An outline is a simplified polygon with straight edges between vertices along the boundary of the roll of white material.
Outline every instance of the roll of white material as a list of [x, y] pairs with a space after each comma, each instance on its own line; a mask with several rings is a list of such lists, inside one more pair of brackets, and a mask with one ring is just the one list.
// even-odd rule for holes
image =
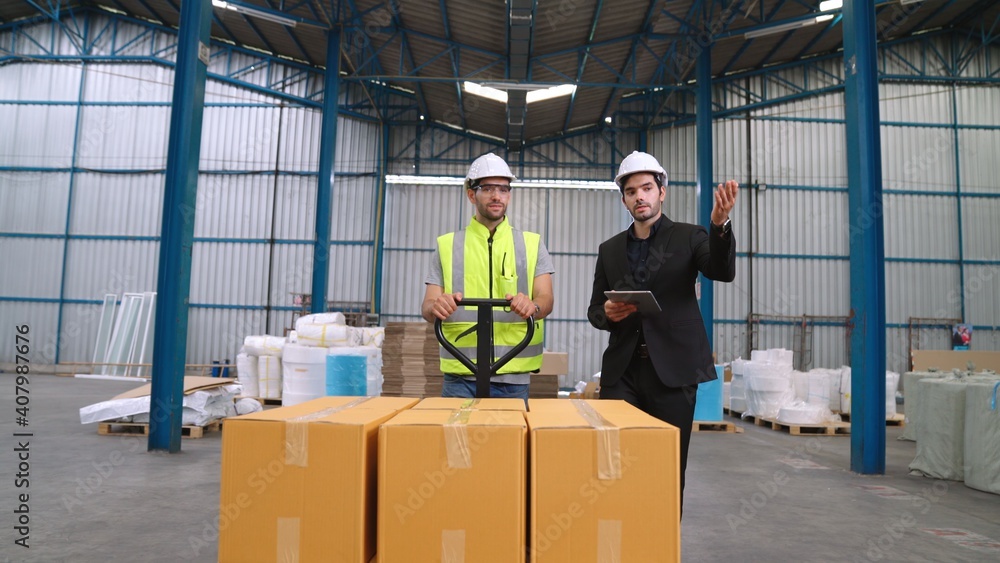
[[258, 359], [259, 390], [261, 398], [276, 399], [281, 398], [282, 374], [281, 360], [273, 356], [260, 356]]
[[747, 411], [747, 402], [745, 398], [730, 397], [730, 403], [729, 403], [731, 411], [738, 413], [743, 413]]
[[327, 350], [330, 355], [362, 356], [366, 357], [366, 378], [367, 394], [370, 396], [380, 396], [383, 379], [382, 370], [382, 353], [381, 349], [374, 346], [357, 346], [355, 347], [332, 347]]
[[346, 319], [342, 312], [330, 312], [328, 313], [319, 313], [301, 316], [297, 319], [295, 325], [295, 330], [300, 331], [300, 325], [311, 324], [346, 325]]
[[830, 414], [826, 405], [810, 404], [797, 401], [789, 405], [782, 406], [778, 411], [777, 420], [787, 424], [794, 424], [811, 425], [824, 424], [828, 422]]
[[258, 361], [257, 357], [242, 353], [237, 355], [236, 361], [237, 371], [237, 379], [243, 388], [242, 395], [246, 397], [259, 397], [259, 388]]
[[776, 349], [772, 351], [773, 357], [772, 361], [777, 364], [790, 367], [793, 366], [793, 360], [794, 354], [792, 350], [782, 349]]
[[[813, 370], [807, 373], [807, 397], [806, 402], [813, 405], [821, 406], [829, 410], [830, 408], [830, 392], [831, 388], [830, 379], [832, 376], [829, 370]], [[837, 378], [839, 382], [839, 373]]]
[[244, 352], [249, 355], [254, 356], [268, 356], [281, 357], [283, 348], [285, 343], [285, 338], [267, 335], [253, 335], [245, 337], [244, 344]]
[[385, 336], [385, 327], [364, 327], [362, 328], [356, 329], [360, 334], [360, 346], [373, 346], [378, 348], [382, 348]]
[[300, 345], [324, 348], [328, 348], [334, 346], [346, 347], [351, 345], [351, 341], [355, 337], [350, 333], [354, 330], [346, 325], [332, 324], [301, 323], [297, 322], [296, 327], [297, 338]]
[[896, 403], [895, 396], [899, 380], [899, 373], [888, 371], [886, 373], [886, 408], [886, 418], [889, 419], [896, 416]]
[[732, 381], [728, 382], [723, 382], [723, 404], [729, 409], [731, 398]]
[[286, 344], [298, 344], [298, 335], [295, 330], [291, 330], [286, 337]]
[[327, 349], [296, 344], [286, 344], [282, 364], [282, 405], [288, 406], [321, 397], [326, 396], [326, 363]]
[[733, 375], [745, 375], [745, 367], [746, 361], [741, 358], [737, 358], [730, 363], [731, 369]]
[[794, 370], [791, 373], [791, 379], [795, 394], [796, 400], [804, 402], [808, 402], [809, 386], [809, 376], [807, 373]]
[[750, 361], [755, 362], [762, 362], [769, 361], [770, 357], [769, 351], [765, 350], [751, 350], [751, 356]]

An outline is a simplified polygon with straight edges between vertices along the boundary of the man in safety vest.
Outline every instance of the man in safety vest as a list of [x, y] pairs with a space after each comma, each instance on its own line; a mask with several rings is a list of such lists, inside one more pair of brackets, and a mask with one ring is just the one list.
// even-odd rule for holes
[[[476, 159], [471, 165], [464, 183], [467, 198], [475, 208], [475, 214], [465, 230], [439, 236], [426, 285], [421, 315], [429, 322], [442, 319], [442, 329], [447, 339], [468, 357], [476, 361], [477, 334], [476, 329], [477, 308], [460, 306], [463, 297], [482, 299], [505, 299], [509, 301], [509, 311], [494, 309], [494, 362], [521, 341], [526, 333], [525, 319], [533, 316], [535, 320], [534, 336], [528, 346], [491, 378], [491, 397], [527, 398], [531, 372], [539, 370], [542, 362], [543, 320], [553, 309], [552, 275], [554, 270], [551, 258], [539, 234], [521, 231], [512, 227], [506, 217], [506, 210], [511, 198], [511, 182], [516, 179], [505, 161], [497, 155], [489, 153]], [[440, 348], [440, 364], [444, 377], [442, 396], [475, 398], [475, 376], [447, 350]]]

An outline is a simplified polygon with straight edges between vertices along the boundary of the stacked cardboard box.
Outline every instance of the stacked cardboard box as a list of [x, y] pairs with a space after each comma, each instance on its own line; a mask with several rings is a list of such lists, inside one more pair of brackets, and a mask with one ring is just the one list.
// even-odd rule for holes
[[558, 398], [559, 378], [568, 374], [568, 353], [547, 352], [543, 353], [543, 362], [541, 368], [537, 374], [532, 374], [529, 392], [530, 398]]
[[523, 400], [506, 400], [503, 407], [516, 410], [476, 410], [476, 406], [487, 407], [488, 401], [457, 410], [438, 410], [429, 405], [400, 413], [381, 427], [379, 434], [378, 561], [384, 563], [407, 561], [485, 561], [522, 562], [525, 558], [527, 464], [525, 413], [517, 411], [516, 402], [523, 411]]
[[223, 432], [222, 475], [219, 532], [219, 561], [237, 563], [287, 561], [309, 561], [367, 563], [375, 553], [376, 444], [379, 425], [415, 403], [415, 399], [391, 398], [325, 397], [294, 406], [279, 408], [228, 419]]
[[680, 561], [679, 452], [679, 430], [621, 401], [553, 400], [531, 400], [526, 416], [530, 432], [530, 561], [578, 563], [612, 561]]
[[440, 396], [443, 377], [440, 370], [439, 347], [432, 324], [425, 322], [391, 323], [386, 324], [385, 338], [382, 349], [383, 357], [383, 395], [390, 396], [425, 397]]

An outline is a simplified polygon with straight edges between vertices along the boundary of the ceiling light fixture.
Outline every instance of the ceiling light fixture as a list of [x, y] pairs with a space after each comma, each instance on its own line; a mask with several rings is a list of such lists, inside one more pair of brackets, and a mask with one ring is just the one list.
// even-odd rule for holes
[[573, 94], [578, 87], [574, 84], [565, 84], [549, 87], [541, 85], [523, 83], [487, 82], [479, 84], [473, 82], [465, 81], [462, 88], [466, 92], [507, 104], [508, 98], [507, 90], [527, 91], [525, 102], [529, 104], [554, 98]]
[[212, 0], [213, 7], [233, 11], [248, 16], [290, 27], [295, 27], [297, 23], [296, 20], [262, 9], [255, 8], [241, 4], [233, 3], [221, 0]]
[[817, 22], [816, 18], [811, 18], [773, 26], [764, 27], [746, 32], [743, 37], [746, 39], [752, 39], [794, 30], [816, 24]]

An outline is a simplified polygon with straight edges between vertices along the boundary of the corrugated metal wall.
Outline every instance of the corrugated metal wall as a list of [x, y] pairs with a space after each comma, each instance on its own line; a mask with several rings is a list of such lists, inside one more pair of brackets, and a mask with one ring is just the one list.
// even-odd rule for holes
[[[0, 208], [0, 247], [4, 259], [24, 267], [0, 269], [0, 317], [27, 321], [38, 338], [34, 361], [53, 362], [58, 334], [60, 362], [90, 361], [104, 293], [155, 291], [173, 70], [161, 66], [136, 64], [22, 63], [0, 66], [0, 121], [14, 125], [0, 139]], [[188, 347], [188, 362], [197, 363], [234, 357], [245, 335], [266, 332], [279, 335], [292, 323], [292, 292], [310, 293], [321, 114], [317, 109], [290, 106], [273, 97], [210, 80], [207, 84], [193, 248]], [[331, 239], [329, 300], [371, 303], [375, 202], [380, 145], [380, 125], [345, 117], [339, 119]], [[0, 361], [12, 360], [11, 350], [1, 351]], [[118, 33], [127, 35], [130, 26], [119, 26]], [[61, 52], [74, 53], [69, 44]]]
[[[995, 182], [1000, 166], [995, 156], [1000, 153], [1000, 89], [994, 87], [899, 83], [883, 83], [880, 87], [884, 200], [882, 209], [872, 210], [872, 218], [884, 219], [886, 264], [887, 354], [889, 370], [905, 370], [908, 364], [907, 326], [911, 317], [963, 318], [977, 327], [973, 348], [1000, 349], [1000, 264], [998, 256], [1000, 201]], [[716, 284], [716, 350], [723, 361], [746, 353], [749, 304], [755, 313], [770, 315], [849, 315], [849, 220], [847, 212], [847, 180], [842, 93], [816, 96], [755, 111], [750, 121], [740, 116], [714, 123], [715, 181], [732, 177], [744, 184], [757, 182], [768, 185], [766, 190], [743, 190], [733, 221], [739, 246], [738, 275], [733, 284]], [[678, 207], [671, 202], [667, 212], [690, 222], [695, 216], [694, 180], [696, 159], [694, 125], [658, 130], [651, 136], [650, 146], [670, 174], [673, 192], [691, 192]], [[834, 367], [848, 361], [848, 343], [843, 326], [817, 326], [813, 335], [813, 367]], [[762, 324], [757, 335], [759, 347], [796, 348], [796, 334], [791, 324]], [[945, 329], [921, 329], [919, 348], [947, 348], [949, 343]], [[842, 64], [831, 60], [827, 72], [840, 73]], [[753, 246], [752, 281], [747, 253]], [[772, 80], [769, 97], [794, 92], [775, 92]], [[746, 134], [749, 127], [751, 148], [748, 157]]]

